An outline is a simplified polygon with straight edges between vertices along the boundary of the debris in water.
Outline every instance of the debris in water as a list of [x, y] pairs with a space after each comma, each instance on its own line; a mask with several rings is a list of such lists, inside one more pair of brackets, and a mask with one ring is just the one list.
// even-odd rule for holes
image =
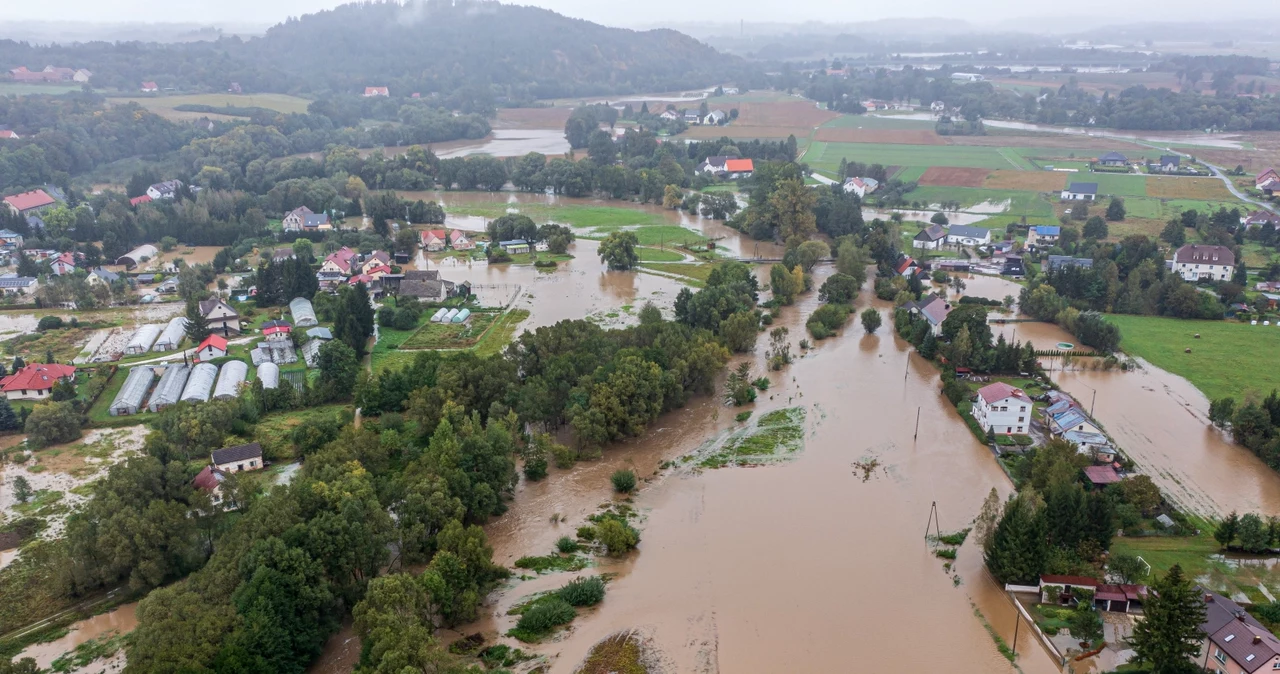
[[873, 457], [866, 460], [854, 462], [851, 465], [858, 471], [862, 471], [862, 482], [867, 483], [881, 463], [877, 458]]

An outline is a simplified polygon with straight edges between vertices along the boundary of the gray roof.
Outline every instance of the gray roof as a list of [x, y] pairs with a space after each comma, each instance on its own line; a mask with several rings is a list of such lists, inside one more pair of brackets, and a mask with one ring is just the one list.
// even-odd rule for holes
[[430, 281], [413, 281], [405, 279], [400, 285], [399, 294], [404, 296], [421, 298], [440, 299], [443, 295], [444, 289], [443, 282], [438, 280]]
[[965, 237], [978, 239], [989, 238], [990, 234], [990, 230], [984, 228], [959, 225], [954, 225], [949, 228], [948, 233], [949, 236]]
[[919, 232], [914, 238], [915, 240], [933, 242], [945, 238], [947, 232], [939, 225], [933, 224]]
[[314, 327], [306, 331], [306, 334], [313, 339], [318, 339], [329, 340], [333, 339], [331, 331], [326, 327]]
[[10, 277], [6, 278], [0, 278], [0, 288], [25, 288], [30, 286], [36, 282], [36, 279], [31, 277]]
[[928, 297], [915, 304], [920, 313], [933, 325], [940, 325], [945, 319], [951, 308], [949, 304], [944, 300], [936, 295], [931, 293]]
[[1098, 183], [1070, 183], [1068, 187], [1067, 191], [1071, 193], [1082, 194], [1097, 194], [1098, 188]]
[[1093, 263], [1093, 258], [1083, 258], [1061, 255], [1049, 255], [1045, 264], [1049, 270], [1054, 270], [1064, 267], [1072, 267], [1091, 268]]
[[155, 413], [165, 406], [178, 402], [190, 374], [190, 367], [184, 364], [179, 363], [167, 367], [148, 402], [148, 408]]
[[440, 272], [437, 270], [406, 270], [402, 275], [404, 281], [415, 281], [440, 280]]
[[100, 267], [92, 270], [90, 273], [109, 283], [116, 281], [120, 275]]
[[152, 350], [157, 351], [163, 351], [176, 349], [185, 336], [185, 332], [187, 325], [187, 318], [179, 316], [170, 320], [160, 336], [153, 344]]
[[329, 223], [329, 218], [327, 214], [321, 213], [319, 214], [310, 214], [306, 215], [302, 224], [303, 227], [317, 227]]
[[1099, 162], [1124, 162], [1128, 160], [1124, 155], [1113, 151], [1114, 152], [1109, 152], [1099, 157]]
[[214, 392], [214, 399], [229, 399], [239, 396], [239, 385], [244, 382], [248, 373], [248, 365], [242, 361], [234, 360], [226, 363], [221, 368]]
[[1160, 165], [1167, 165], [1171, 164], [1176, 166], [1180, 164], [1180, 156], [1174, 155], [1162, 155], [1159, 161]]
[[183, 390], [180, 400], [186, 402], [207, 402], [214, 384], [218, 370], [217, 366], [210, 363], [199, 363], [193, 367], [191, 373]]
[[247, 444], [225, 448], [213, 451], [211, 457], [214, 464], [223, 464], [263, 457], [262, 449], [259, 443], [255, 442]]

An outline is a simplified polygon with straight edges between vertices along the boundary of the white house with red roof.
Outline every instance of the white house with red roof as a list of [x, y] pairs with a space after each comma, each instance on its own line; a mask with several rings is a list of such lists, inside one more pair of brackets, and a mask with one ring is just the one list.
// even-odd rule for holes
[[58, 276], [70, 274], [74, 272], [76, 268], [75, 256], [69, 252], [65, 252], [52, 259], [50, 264], [52, 273]]
[[227, 356], [228, 343], [225, 337], [211, 333], [196, 349], [195, 354], [195, 359], [200, 362], [205, 362], [214, 359]]
[[292, 326], [289, 322], [281, 320], [271, 320], [262, 323], [262, 333], [265, 339], [271, 341], [287, 341], [291, 339]]
[[466, 250], [474, 250], [475, 244], [462, 230], [451, 230], [449, 233], [449, 243], [451, 248], [461, 251]]
[[425, 250], [432, 252], [443, 251], [446, 247], [446, 232], [442, 229], [423, 230], [420, 235], [421, 247]]
[[389, 89], [385, 86], [366, 86], [363, 96], [368, 97], [375, 97], [380, 96], [385, 97], [389, 96]]
[[159, 88], [155, 81], [145, 81], [141, 83], [140, 90], [145, 93], [151, 93], [158, 92]]
[[24, 216], [36, 214], [54, 205], [57, 201], [42, 189], [34, 190], [10, 196], [4, 198], [4, 202], [14, 214]]
[[8, 129], [0, 130], [0, 139], [14, 139], [12, 140], [20, 139], [20, 136], [15, 132]]
[[353, 265], [356, 254], [351, 248], [345, 247], [328, 255], [325, 259], [320, 269], [320, 272], [340, 273], [344, 276], [350, 275], [353, 270]]
[[1033, 402], [1022, 390], [1003, 382], [996, 382], [978, 389], [977, 399], [972, 408], [973, 416], [981, 428], [1000, 434], [1026, 434], [1030, 426]]
[[748, 178], [753, 174], [754, 168], [753, 159], [730, 159], [725, 162], [725, 170], [729, 173], [729, 179]]
[[389, 254], [383, 251], [374, 251], [364, 258], [359, 269], [363, 274], [372, 275], [371, 270], [381, 267], [387, 267], [388, 269], [385, 273], [390, 273], [389, 268], [391, 263], [391, 258]]
[[13, 374], [0, 379], [0, 388], [8, 400], [42, 400], [50, 397], [53, 387], [61, 380], [74, 381], [76, 367], [57, 364], [29, 364]]

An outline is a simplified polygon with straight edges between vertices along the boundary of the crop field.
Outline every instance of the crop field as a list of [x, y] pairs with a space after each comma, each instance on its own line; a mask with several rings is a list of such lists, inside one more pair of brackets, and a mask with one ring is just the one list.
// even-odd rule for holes
[[976, 168], [961, 168], [941, 166], [932, 166], [925, 170], [918, 182], [922, 185], [929, 186], [978, 187], [982, 186], [990, 171], [986, 169]]
[[240, 107], [259, 107], [286, 113], [305, 113], [310, 100], [284, 94], [258, 94], [246, 95], [224, 94], [193, 94], [191, 95], [120, 97], [108, 98], [111, 103], [119, 104], [134, 102], [154, 113], [170, 119], [191, 119], [205, 116], [209, 113], [176, 111], [175, 107], [181, 105], [207, 105], [217, 107], [231, 106]]
[[777, 126], [745, 126], [735, 123], [725, 126], [691, 126], [678, 137], [699, 140], [711, 140], [727, 137], [737, 140], [773, 140], [784, 139], [794, 134], [798, 139], [805, 138], [813, 131], [811, 127]]
[[1147, 180], [1147, 196], [1165, 199], [1218, 200], [1228, 201], [1234, 198], [1222, 181], [1216, 178], [1168, 177], [1154, 177]]
[[821, 125], [825, 128], [889, 129], [912, 130], [933, 130], [935, 125], [933, 121], [906, 119], [890, 115], [884, 116], [874, 115], [856, 115], [842, 114]]
[[1146, 178], [1139, 175], [1123, 174], [1091, 173], [1089, 174], [1076, 174], [1071, 177], [1068, 182], [1087, 183], [1097, 183], [1099, 199], [1104, 195], [1116, 195], [1124, 197], [1141, 197], [1146, 196]]
[[910, 145], [945, 145], [944, 139], [931, 129], [856, 128], [843, 128], [819, 127], [812, 136], [816, 140], [831, 142], [862, 143], [886, 143]]
[[546, 107], [542, 108], [502, 108], [498, 109], [494, 126], [498, 128], [513, 129], [552, 129], [563, 128], [572, 110], [566, 107]]
[[[759, 102], [746, 101], [734, 104], [724, 104], [739, 109], [739, 116], [733, 124], [738, 126], [789, 127], [804, 127], [811, 128], [819, 126], [838, 116], [838, 114], [818, 107], [812, 102], [793, 100], [791, 101]], [[720, 103], [716, 102], [716, 107], [723, 107]]]
[[996, 170], [991, 172], [980, 186], [992, 189], [1000, 189], [1034, 191], [1038, 192], [1053, 191], [1060, 192], [1065, 186], [1067, 182], [1067, 174], [1043, 171]]
[[0, 95], [24, 95], [37, 94], [58, 95], [81, 90], [82, 85], [78, 83], [62, 84], [35, 84], [12, 82], [0, 82]]

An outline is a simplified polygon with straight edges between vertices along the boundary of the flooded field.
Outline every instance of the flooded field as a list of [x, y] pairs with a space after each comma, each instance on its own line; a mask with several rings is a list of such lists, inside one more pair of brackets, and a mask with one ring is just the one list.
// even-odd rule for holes
[[[34, 658], [41, 669], [47, 669], [54, 660], [65, 653], [73, 650], [78, 646], [91, 640], [116, 634], [121, 635], [131, 631], [137, 626], [136, 603], [128, 603], [110, 611], [79, 622], [73, 625], [65, 636], [50, 642], [29, 646], [14, 659]], [[99, 661], [85, 671], [112, 671], [119, 668], [102, 667], [103, 662]], [[123, 663], [123, 654], [119, 654], [113, 660]]]
[[501, 158], [522, 156], [530, 152], [537, 152], [547, 155], [565, 155], [571, 149], [565, 137], [563, 127], [551, 129], [524, 128], [520, 129], [494, 129], [488, 137], [478, 140], [465, 140], [433, 144], [432, 149], [441, 159], [479, 154], [486, 154]]

